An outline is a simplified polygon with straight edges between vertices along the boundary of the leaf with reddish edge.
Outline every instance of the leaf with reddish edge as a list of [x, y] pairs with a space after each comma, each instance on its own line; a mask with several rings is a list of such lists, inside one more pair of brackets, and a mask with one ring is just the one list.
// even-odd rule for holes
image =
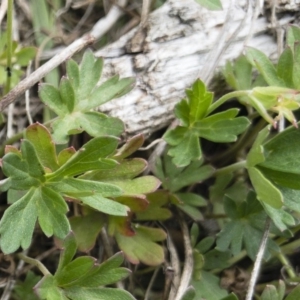
[[134, 236], [135, 234], [135, 232], [133, 228], [132, 227], [131, 220], [131, 216], [125, 217], [113, 216], [109, 216], [108, 229], [108, 231], [110, 235], [114, 235], [119, 233], [125, 236], [129, 236], [127, 237]]
[[171, 211], [169, 209], [162, 207], [169, 203], [169, 191], [159, 190], [146, 196], [149, 203], [147, 210], [139, 212], [137, 212], [136, 216], [137, 220], [165, 220], [171, 217], [172, 215]]
[[20, 156], [21, 158], [21, 151], [20, 151], [15, 147], [10, 145], [6, 145], [5, 148], [5, 154], [12, 153], [14, 153]]
[[148, 208], [149, 202], [143, 195], [143, 197], [135, 196], [120, 196], [115, 198], [115, 201], [120, 203], [129, 207], [132, 212], [140, 212], [145, 210]]
[[58, 155], [58, 162], [59, 166], [61, 166], [67, 162], [76, 152], [76, 151], [74, 147], [68, 147], [70, 148], [66, 148], [61, 151]]
[[161, 183], [156, 177], [152, 176], [145, 176], [137, 178], [130, 180], [125, 180], [107, 181], [107, 183], [110, 183], [117, 186], [123, 190], [123, 195], [129, 196], [136, 195], [141, 195], [153, 192], [159, 187]]
[[127, 159], [122, 161], [112, 169], [102, 170], [89, 172], [81, 176], [80, 178], [101, 181], [107, 181], [113, 179], [113, 180], [126, 179], [131, 179], [135, 177], [145, 170], [147, 166], [147, 162], [143, 159], [139, 158], [135, 158], [131, 159]]
[[36, 123], [29, 126], [25, 131], [25, 138], [31, 142], [35, 148], [38, 157], [43, 167], [49, 168], [53, 171], [57, 170], [59, 167], [57, 160], [56, 153], [55, 145], [53, 141], [49, 131], [43, 124]]
[[144, 137], [142, 134], [138, 134], [131, 138], [127, 140], [127, 141], [121, 148], [117, 150], [116, 154], [114, 155], [114, 159], [119, 160], [120, 160], [127, 157], [132, 154], [136, 151], [143, 145], [144, 141]]
[[93, 249], [97, 238], [100, 232], [102, 227], [103, 227], [105, 218], [103, 214], [92, 210], [87, 210], [89, 211], [86, 215], [80, 216], [75, 216], [70, 218], [69, 220], [77, 242], [78, 246], [78, 250], [86, 253]]
[[124, 253], [125, 257], [133, 264], [137, 264], [141, 262], [147, 265], [156, 266], [164, 262], [164, 252], [163, 247], [156, 243], [165, 239], [167, 234], [161, 229], [156, 228], [152, 228], [136, 225], [134, 229], [136, 233], [135, 235], [130, 237], [122, 235], [118, 232], [115, 233], [115, 237], [120, 248]]

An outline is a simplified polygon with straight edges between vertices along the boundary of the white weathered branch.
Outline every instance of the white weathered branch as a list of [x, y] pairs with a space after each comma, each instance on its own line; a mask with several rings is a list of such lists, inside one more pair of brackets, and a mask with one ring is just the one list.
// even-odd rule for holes
[[[162, 7], [151, 14], [145, 26], [134, 29], [114, 43], [94, 53], [105, 58], [104, 78], [117, 74], [123, 77], [132, 76], [137, 78], [137, 85], [130, 94], [101, 106], [101, 110], [121, 119], [125, 122], [129, 134], [140, 132], [148, 134], [170, 123], [173, 116], [174, 105], [184, 96], [184, 90], [190, 86], [196, 78], [200, 77], [205, 80], [206, 72], [210, 70], [215, 61], [207, 61], [213, 56], [210, 51], [217, 50], [217, 56], [221, 56], [216, 66], [222, 66], [227, 59], [233, 60], [241, 54], [245, 46], [252, 46], [261, 50], [269, 56], [276, 58], [277, 50], [275, 38], [271, 34], [270, 26], [265, 16], [261, 15], [255, 18], [255, 9], [247, 5], [248, 1], [238, 0], [234, 1], [222, 0], [224, 11], [209, 11], [199, 5], [193, 0], [169, 0]], [[287, 24], [294, 18], [290, 15], [285, 15], [279, 20], [281, 27]], [[227, 50], [222, 54], [223, 48]], [[226, 30], [222, 29], [226, 26]]]

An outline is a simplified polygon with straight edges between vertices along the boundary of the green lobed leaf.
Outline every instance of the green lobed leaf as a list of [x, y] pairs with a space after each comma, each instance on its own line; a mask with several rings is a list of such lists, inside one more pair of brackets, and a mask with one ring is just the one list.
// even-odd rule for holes
[[282, 194], [284, 199], [284, 205], [289, 209], [298, 212], [300, 212], [300, 204], [299, 199], [300, 195], [300, 191], [288, 188], [280, 187], [282, 186], [277, 186]]
[[86, 131], [89, 135], [94, 137], [107, 135], [118, 136], [124, 131], [124, 124], [120, 119], [106, 116], [107, 115], [97, 112], [87, 112], [83, 113], [80, 113], [75, 116], [77, 122], [80, 128]]
[[119, 216], [127, 216], [129, 209], [128, 207], [117, 202], [116, 201], [105, 198], [99, 194], [95, 194], [97, 195], [83, 197], [83, 196], [78, 197], [79, 200], [84, 204], [99, 211], [110, 215]]
[[164, 260], [164, 252], [162, 247], [155, 242], [165, 240], [166, 236], [165, 232], [160, 229], [141, 226], [140, 225], [135, 227], [136, 235], [128, 237], [123, 235], [116, 232], [115, 235], [116, 240], [121, 250], [124, 251], [125, 256], [131, 263], [136, 264], [142, 262], [147, 265], [154, 266], [161, 264]]
[[270, 169], [289, 173], [300, 174], [300, 131], [294, 127], [290, 127], [278, 134], [273, 138], [264, 144], [264, 149], [265, 161], [258, 165]]
[[295, 224], [295, 220], [291, 214], [282, 209], [276, 209], [269, 205], [265, 203], [263, 203], [264, 209], [265, 211], [269, 216], [272, 220], [274, 224], [281, 232], [288, 229], [288, 227], [296, 225]]
[[181, 167], [187, 166], [192, 162], [190, 161], [200, 160], [202, 156], [202, 153], [200, 148], [200, 144], [199, 137], [194, 132], [190, 131], [189, 131], [182, 140], [177, 146], [171, 148], [168, 152], [169, 155], [173, 157], [173, 161], [176, 166]]
[[63, 272], [67, 277], [71, 275], [67, 272], [67, 267], [70, 266], [75, 271], [74, 273], [79, 271], [77, 279], [73, 278], [73, 280], [68, 283], [64, 283], [64, 287], [79, 286], [83, 288], [89, 288], [98, 287], [110, 284], [112, 284], [125, 278], [129, 275], [130, 271], [127, 269], [119, 267], [122, 263], [124, 259], [123, 254], [119, 252], [105, 261], [99, 265], [94, 263], [93, 268], [88, 268], [89, 264], [85, 267], [85, 273], [81, 277], [81, 272], [77, 269], [77, 265], [80, 269], [80, 263], [76, 262], [78, 258], [73, 261], [66, 267], [66, 271]]
[[199, 251], [199, 252], [203, 254], [207, 252], [207, 251], [211, 249], [215, 242], [215, 238], [213, 237], [206, 237], [202, 239], [195, 247], [195, 249]]
[[130, 195], [134, 196], [135, 195], [140, 195], [150, 193], [155, 191], [159, 187], [161, 183], [156, 177], [147, 175], [149, 176], [146, 176], [140, 177], [133, 179], [115, 180], [107, 181], [110, 183], [119, 187], [123, 191], [123, 195], [129, 196]]
[[194, 0], [202, 6], [210, 10], [223, 10], [222, 5], [220, 0]]
[[299, 43], [295, 43], [294, 46], [294, 60], [292, 64], [292, 66], [288, 65], [287, 64], [287, 68], [293, 67], [292, 72], [293, 72], [292, 75], [294, 77], [292, 77], [294, 85], [293, 87], [295, 87], [298, 91], [300, 87], [300, 82], [299, 78], [300, 74], [300, 69], [299, 65], [300, 61], [300, 47]]
[[282, 79], [285, 83], [286, 87], [293, 88], [294, 88], [293, 77], [294, 60], [293, 57], [293, 51], [288, 46], [282, 53], [279, 58], [277, 66], [277, 71], [278, 77]]
[[25, 67], [29, 64], [30, 60], [34, 59], [35, 55], [36, 57], [37, 49], [34, 47], [24, 47], [14, 53], [17, 61], [16, 64], [21, 66], [25, 66]]
[[294, 44], [299, 41], [300, 41], [300, 30], [298, 26], [293, 25], [289, 25], [288, 27], [286, 41], [288, 46], [292, 49], [294, 48]]
[[275, 286], [271, 285], [267, 285], [264, 290], [261, 296], [261, 300], [273, 300], [278, 299], [278, 294], [276, 289]]
[[209, 165], [200, 166], [204, 163], [202, 160], [195, 162], [187, 167], [183, 167], [179, 168], [175, 166], [169, 156], [165, 154], [164, 157], [164, 167], [157, 162], [156, 167], [154, 174], [162, 181], [162, 186], [171, 192], [176, 192], [186, 186], [190, 185], [194, 183], [199, 183], [208, 178], [211, 177], [214, 172], [214, 168]]
[[58, 157], [57, 155], [58, 165], [60, 166], [64, 165], [76, 152], [75, 148], [73, 147], [68, 147], [70, 148], [66, 148], [59, 152]]
[[62, 197], [55, 191], [42, 185], [42, 188], [36, 189], [31, 201], [34, 201], [37, 208], [38, 218], [39, 223], [43, 231], [47, 237], [54, 235], [60, 239], [64, 239], [70, 231], [70, 225], [68, 220], [66, 214], [68, 210], [68, 206]]
[[103, 181], [115, 179], [121, 180], [119, 179], [131, 179], [135, 177], [144, 171], [147, 166], [147, 162], [143, 159], [139, 158], [134, 158], [130, 159], [124, 160], [117, 165], [112, 169], [106, 170], [92, 171], [81, 176], [80, 178], [87, 179], [102, 181]]
[[124, 145], [120, 148], [119, 148], [114, 156], [114, 159], [119, 160], [123, 159], [129, 156], [139, 149], [143, 144], [144, 142], [144, 137], [142, 134], [138, 134], [128, 139]]
[[33, 288], [41, 278], [41, 276], [35, 275], [32, 271], [28, 271], [26, 275], [24, 282], [17, 282], [13, 290], [13, 294], [12, 295], [13, 299], [18, 300], [38, 300], [37, 296], [33, 293]]
[[282, 172], [274, 170], [268, 168], [260, 167], [258, 166], [257, 170], [261, 171], [264, 176], [270, 180], [273, 184], [278, 185], [282, 187], [286, 187], [292, 189], [300, 190], [300, 174], [298, 174], [287, 172]]
[[73, 285], [71, 284], [76, 281], [77, 282], [88, 274], [94, 266], [95, 264], [95, 259], [89, 256], [82, 256], [75, 259], [69, 263], [64, 267], [57, 272], [54, 275], [57, 285], [61, 287]]
[[265, 159], [264, 150], [262, 145], [264, 141], [265, 141], [269, 134], [269, 125], [259, 132], [259, 133], [249, 152], [247, 156], [247, 166], [249, 167], [253, 167], [260, 163], [262, 163]]
[[4, 253], [7, 254], [15, 252], [19, 247], [26, 249], [30, 246], [32, 238], [34, 228], [38, 215], [36, 203], [32, 199], [33, 195], [34, 197], [35, 190], [33, 187], [28, 193], [19, 200], [6, 209], [0, 223], [0, 235], [1, 233], [0, 244], [1, 248]]
[[135, 82], [135, 78], [124, 78], [119, 80], [119, 77], [116, 75], [105, 82], [95, 89], [89, 97], [87, 102], [83, 107], [83, 104], [79, 103], [77, 109], [80, 110], [84, 109], [89, 110], [99, 106], [111, 100], [122, 96], [128, 93], [134, 86]]
[[28, 168], [28, 174], [33, 177], [38, 179], [39, 181], [43, 182], [44, 180], [44, 170], [41, 164], [37, 155], [37, 153], [32, 143], [27, 140], [23, 140], [21, 146], [21, 150], [23, 159], [24, 159], [27, 164]]
[[201, 298], [212, 300], [219, 300], [224, 297], [228, 294], [226, 290], [221, 288], [219, 284], [220, 279], [216, 276], [202, 270], [201, 275], [201, 279], [200, 281], [192, 280], [191, 283], [195, 290], [196, 294], [195, 300], [196, 299], [203, 299]]
[[98, 59], [96, 60], [93, 53], [89, 48], [84, 54], [82, 60], [80, 64], [80, 70], [79, 72], [80, 76], [78, 89], [77, 96], [79, 101], [78, 105], [85, 106], [89, 103], [85, 100], [89, 95], [92, 91], [99, 80], [101, 75], [103, 65], [103, 61], [102, 59]]
[[241, 55], [232, 63], [228, 61], [225, 66], [224, 70], [223, 71], [224, 76], [228, 84], [234, 88], [236, 90], [248, 90], [252, 88], [252, 66], [244, 55]]
[[281, 208], [283, 204], [283, 197], [279, 189], [275, 187], [273, 183], [265, 177], [261, 171], [256, 168], [252, 167], [251, 166], [248, 170], [249, 176], [256, 193], [257, 193], [257, 198], [261, 201], [267, 204], [268, 204], [274, 208]]
[[182, 300], [191, 300], [195, 299], [195, 294], [196, 296], [195, 289], [191, 286], [190, 285], [184, 293], [181, 299]]
[[56, 284], [54, 277], [51, 275], [47, 275], [39, 282], [38, 283], [34, 288], [39, 298], [39, 299], [52, 300], [68, 300], [68, 299], [64, 294], [63, 290], [59, 288]]
[[56, 144], [64, 144], [68, 143], [69, 139], [69, 135], [82, 133], [81, 132], [83, 131], [77, 118], [81, 113], [75, 112], [71, 113], [73, 114], [67, 114], [61, 117], [55, 118], [51, 125], [51, 127], [53, 132], [52, 134], [53, 140], [54, 140]]
[[246, 51], [246, 56], [249, 62], [258, 69], [258, 70], [263, 76], [267, 83], [271, 86], [279, 86], [277, 87], [285, 86], [284, 81], [279, 78], [278, 78], [276, 70], [273, 64], [266, 55], [262, 52], [254, 48], [250, 47], [248, 47]]
[[190, 133], [189, 129], [185, 127], [179, 126], [176, 127], [176, 128], [169, 130], [167, 130], [163, 136], [163, 138], [168, 144], [172, 146], [176, 146], [183, 142], [183, 141]]
[[56, 271], [56, 272], [60, 272], [63, 268], [71, 262], [76, 253], [77, 249], [77, 243], [74, 235], [73, 232], [70, 232], [64, 240], [63, 239], [62, 248], [60, 254], [58, 267]]
[[230, 267], [230, 265], [229, 261], [232, 256], [232, 253], [229, 251], [219, 251], [216, 249], [212, 249], [204, 255], [204, 264], [203, 269], [207, 270], [220, 269], [225, 269], [229, 267]]
[[128, 207], [129, 207], [131, 212], [134, 212], [138, 214], [140, 212], [144, 211], [148, 208], [149, 202], [145, 197], [144, 195], [140, 195], [136, 196], [137, 195], [133, 196], [120, 196], [114, 199], [117, 201], [117, 202], [127, 206]]
[[59, 88], [60, 92], [60, 96], [62, 101], [67, 108], [69, 113], [71, 113], [74, 109], [76, 101], [76, 97], [75, 92], [69, 79], [65, 77], [62, 77]]
[[[186, 127], [188, 127], [190, 123], [189, 115], [190, 113], [190, 108], [188, 103], [186, 99], [183, 99], [175, 105], [174, 112], [175, 116], [180, 120], [182, 125]], [[168, 133], [169, 129], [168, 131], [165, 133]], [[177, 126], [176, 128], [178, 128]]]
[[57, 170], [53, 173], [47, 175], [49, 179], [57, 178], [61, 178], [65, 176], [71, 176], [78, 175], [87, 171], [98, 169], [106, 169], [113, 168], [116, 164], [116, 162], [110, 159], [104, 159], [108, 156], [114, 152], [118, 144], [118, 139], [113, 137], [98, 137], [94, 138], [87, 143], [78, 151], [63, 165]]
[[298, 300], [300, 296], [300, 285], [299, 285], [293, 289], [285, 299], [286, 300]]
[[171, 211], [163, 206], [164, 206], [169, 203], [169, 194], [164, 191], [160, 190], [153, 193], [151, 193], [146, 196], [149, 203], [146, 210], [136, 213], [136, 219], [141, 221], [142, 220], [165, 220], [169, 219], [172, 215]]
[[176, 196], [180, 199], [181, 203], [176, 206], [183, 211], [188, 215], [195, 221], [199, 221], [203, 220], [203, 218], [202, 213], [196, 208], [198, 207], [202, 207], [207, 205], [207, 201], [202, 197], [196, 194], [190, 193], [176, 193]]
[[[239, 203], [226, 196], [224, 200], [225, 210], [226, 214], [232, 219], [227, 223], [226, 223], [221, 231], [218, 235], [216, 250], [225, 251], [230, 249], [233, 255], [237, 255], [241, 251], [243, 246], [244, 246], [248, 254], [252, 260], [255, 260], [256, 255], [259, 248], [264, 229], [267, 216], [259, 202], [257, 201], [255, 193], [250, 192], [246, 200]], [[265, 258], [270, 257], [272, 251], [278, 251], [278, 246], [270, 239], [265, 253]]]
[[114, 299], [115, 300], [135, 300], [135, 298], [128, 292], [122, 289], [112, 288], [91, 288], [71, 287], [73, 288], [69, 288], [66, 292], [67, 296], [72, 300], [88, 300], [93, 299], [110, 300]]
[[195, 127], [199, 136], [214, 142], [232, 142], [237, 140], [237, 135], [245, 131], [248, 126], [250, 125], [250, 121], [245, 117], [239, 117], [235, 118], [238, 112], [238, 109], [230, 109], [221, 113], [217, 113], [211, 116], [207, 117], [203, 120], [199, 121], [195, 124]]
[[[71, 59], [67, 61], [66, 68], [68, 78], [71, 83], [74, 90], [77, 94], [77, 92], [80, 82], [79, 68], [77, 63], [72, 59]], [[79, 99], [78, 100], [75, 96], [76, 105], [77, 103]]]
[[222, 300], [239, 300], [237, 296], [233, 293], [231, 293], [231, 294], [221, 299]]
[[56, 191], [63, 194], [76, 197], [77, 194], [78, 197], [99, 194], [104, 197], [113, 197], [122, 195], [122, 190], [118, 186], [108, 183], [98, 182], [96, 181], [86, 180], [75, 178], [65, 178], [57, 182], [50, 182], [47, 186]]
[[51, 137], [50, 133], [44, 125], [37, 123], [35, 123], [26, 128], [24, 135], [26, 139], [30, 141], [34, 147], [36, 151], [38, 158], [43, 166], [50, 169], [50, 170], [54, 171], [59, 168], [57, 160], [55, 145]]
[[188, 97], [189, 101], [189, 124], [194, 124], [195, 122], [200, 120], [204, 118], [210, 105], [211, 105], [213, 96], [213, 93], [209, 92], [207, 92], [205, 84], [200, 80], [198, 78], [193, 84], [191, 89], [186, 90], [186, 93]]
[[39, 95], [43, 103], [49, 107], [52, 110], [59, 116], [62, 116], [68, 113], [68, 109], [64, 102], [62, 101], [59, 90], [55, 87], [54, 86], [49, 84], [44, 83], [39, 85]]
[[101, 230], [104, 225], [104, 218], [102, 214], [91, 209], [88, 213], [82, 216], [74, 216], [69, 219], [71, 226], [73, 232], [78, 245], [78, 250], [88, 253], [94, 246], [96, 242], [98, 236]]

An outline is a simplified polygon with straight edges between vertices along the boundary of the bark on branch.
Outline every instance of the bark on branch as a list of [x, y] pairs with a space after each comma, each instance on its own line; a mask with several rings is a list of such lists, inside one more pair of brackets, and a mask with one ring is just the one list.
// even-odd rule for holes
[[[170, 123], [173, 116], [174, 105], [184, 96], [184, 90], [189, 87], [199, 77], [208, 83], [210, 76], [210, 72], [223, 65], [227, 59], [232, 60], [239, 56], [247, 45], [260, 49], [269, 56], [277, 58], [277, 47], [275, 39], [272, 35], [271, 24], [261, 12], [262, 7], [251, 7], [252, 1], [235, 0], [237, 1], [222, 0], [223, 11], [209, 11], [199, 5], [193, 0], [168, 0], [161, 8], [153, 12], [149, 17], [146, 24], [134, 29], [114, 43], [96, 52], [96, 56], [101, 56], [105, 58], [104, 78], [117, 74], [123, 77], [132, 76], [137, 78], [137, 85], [130, 94], [101, 106], [101, 110], [121, 119], [125, 122], [128, 134], [141, 133], [149, 134]], [[281, 15], [281, 19], [274, 25], [283, 27], [293, 20], [293, 15], [287, 13]]]

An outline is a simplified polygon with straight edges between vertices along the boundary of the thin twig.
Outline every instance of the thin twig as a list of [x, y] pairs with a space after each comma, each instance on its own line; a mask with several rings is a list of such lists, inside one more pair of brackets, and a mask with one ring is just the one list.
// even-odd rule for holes
[[157, 267], [153, 273], [153, 274], [147, 288], [144, 298], [144, 300], [148, 300], [149, 299], [152, 288], [153, 285], [157, 276], [158, 272], [160, 269], [160, 267]]
[[[32, 125], [33, 121], [31, 116], [30, 107], [30, 91], [28, 88], [25, 92], [25, 106], [27, 117], [30, 125], [31, 123]], [[31, 63], [29, 63], [26, 71], [26, 75], [27, 77], [29, 76], [31, 71], [32, 61], [29, 62]]]
[[183, 270], [180, 283], [178, 287], [177, 293], [175, 298], [173, 299], [176, 300], [180, 300], [186, 291], [189, 286], [193, 270], [193, 263], [194, 265], [193, 256], [193, 252], [188, 228], [186, 223], [184, 220], [182, 215], [180, 213], [180, 223], [182, 231], [185, 251], [185, 258]]
[[2, 111], [19, 96], [43, 78], [47, 74], [52, 70], [71, 57], [77, 52], [89, 45], [93, 43], [96, 39], [91, 35], [86, 35], [79, 39], [74, 42], [60, 53], [51, 59], [35, 71], [28, 77], [27, 77], [18, 84], [7, 94], [3, 97], [0, 103], [0, 111]]
[[[110, 242], [109, 239], [107, 232], [105, 227], [102, 227], [100, 235], [101, 235], [101, 237], [106, 254], [110, 257], [114, 255], [114, 253]], [[116, 283], [116, 286], [121, 289], [124, 289], [124, 285], [123, 282], [120, 281]]]
[[269, 235], [271, 220], [268, 216], [266, 221], [264, 233], [259, 248], [254, 265], [251, 275], [247, 292], [246, 299], [247, 300], [252, 300], [254, 294], [255, 286], [259, 273], [259, 272], [263, 258], [267, 243]]

